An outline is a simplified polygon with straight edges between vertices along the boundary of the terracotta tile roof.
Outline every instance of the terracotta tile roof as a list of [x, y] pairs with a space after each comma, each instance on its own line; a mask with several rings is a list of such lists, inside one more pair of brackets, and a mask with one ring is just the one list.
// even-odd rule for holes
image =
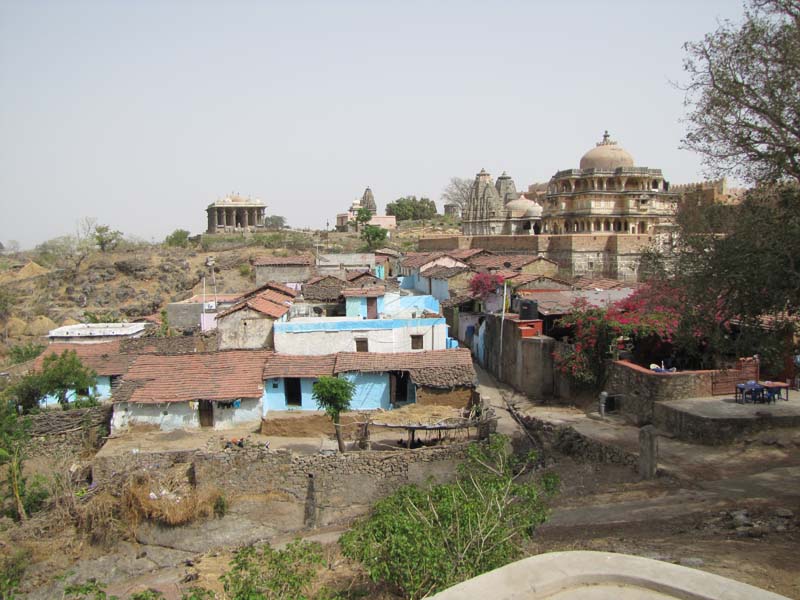
[[244, 299], [257, 295], [262, 291], [270, 289], [278, 292], [293, 298], [299, 295], [297, 291], [283, 284], [273, 281], [268, 281], [257, 288], [256, 288], [242, 295], [242, 299]]
[[307, 301], [332, 302], [338, 301], [341, 296], [342, 290], [347, 286], [347, 282], [332, 275], [317, 277], [303, 284], [302, 289], [303, 298]]
[[[286, 297], [271, 290], [266, 290], [260, 294], [246, 299], [223, 312], [217, 315], [217, 320], [221, 319], [244, 308], [248, 308], [260, 313], [276, 319], [281, 317], [288, 312], [291, 305], [291, 300]], [[269, 299], [276, 298], [276, 300]]]
[[538, 260], [539, 256], [523, 255], [481, 255], [466, 259], [470, 266], [491, 269], [517, 269], [534, 262]]
[[303, 283], [302, 288], [304, 293], [306, 286], [315, 284], [323, 280], [330, 279], [334, 280], [338, 282], [345, 283], [345, 281], [333, 275], [318, 275], [314, 277]]
[[336, 355], [296, 355], [276, 354], [268, 358], [264, 368], [263, 375], [264, 379], [288, 377], [301, 378], [315, 378], [323, 376], [333, 376], [334, 370]]
[[471, 302], [478, 299], [478, 297], [467, 294], [462, 295], [454, 296], [450, 298], [441, 302], [440, 305], [442, 309], [451, 307], [458, 306]]
[[219, 352], [176, 355], [142, 355], [137, 357], [124, 377], [119, 390], [114, 395], [114, 402], [125, 401], [144, 403], [157, 403], [199, 400], [232, 400], [242, 398], [260, 398], [263, 393], [263, 372], [265, 363], [273, 353], [266, 350], [231, 350]]
[[347, 281], [352, 281], [361, 277], [366, 276], [370, 276], [376, 279], [375, 275], [368, 270], [354, 270], [346, 272], [346, 277]]
[[341, 352], [336, 355], [335, 373], [350, 372], [369, 372], [408, 371], [413, 382], [418, 385], [437, 388], [450, 388], [462, 386], [473, 387], [476, 377], [469, 349], [440, 350], [399, 353], [377, 353], [361, 352], [351, 353]]
[[410, 268], [417, 268], [434, 259], [444, 255], [444, 253], [438, 252], [433, 252], [429, 253], [409, 253], [400, 263], [403, 267]]
[[565, 287], [571, 289], [574, 285], [565, 280], [554, 277], [532, 274], [518, 273], [508, 281], [515, 287], [524, 287], [528, 289], [548, 289]]
[[345, 297], [367, 297], [369, 298], [383, 296], [385, 295], [385, 288], [381, 286], [376, 286], [372, 287], [355, 288], [351, 287], [342, 289], [342, 295]]
[[577, 278], [573, 284], [578, 289], [604, 289], [602, 290], [618, 288], [626, 286], [626, 283], [615, 279], [603, 278], [593, 279], [584, 276]]
[[265, 299], [277, 304], [283, 305], [288, 302], [290, 305], [294, 298], [285, 294], [271, 289], [268, 289], [261, 292], [252, 298], [260, 298]]
[[439, 266], [434, 266], [422, 272], [422, 276], [429, 278], [448, 279], [465, 272], [470, 271], [469, 267], [463, 267], [457, 266], [453, 267]]
[[475, 256], [484, 254], [491, 255], [490, 252], [483, 249], [457, 249], [455, 250], [446, 251], [445, 254], [457, 259], [463, 260], [468, 259]]
[[401, 252], [397, 251], [390, 248], [380, 248], [382, 249], [375, 250], [375, 254], [382, 254], [396, 258], [401, 257]]
[[74, 350], [82, 363], [96, 372], [98, 376], [122, 375], [127, 371], [130, 364], [136, 356], [119, 353], [121, 340], [116, 340], [111, 342], [95, 343], [53, 343], [47, 346], [45, 350], [33, 362], [32, 369], [38, 371], [42, 369], [45, 357], [52, 354], [60, 355], [66, 350]]
[[309, 255], [297, 255], [284, 257], [276, 256], [266, 256], [258, 258], [253, 262], [254, 266], [272, 266], [295, 265], [307, 265], [309, 266], [314, 264], [314, 258]]

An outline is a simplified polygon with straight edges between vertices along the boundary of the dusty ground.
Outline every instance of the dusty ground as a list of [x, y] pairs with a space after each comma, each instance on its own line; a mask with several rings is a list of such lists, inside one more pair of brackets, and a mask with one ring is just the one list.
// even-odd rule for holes
[[[545, 466], [559, 475], [562, 483], [547, 523], [540, 528], [527, 551], [534, 553], [560, 550], [587, 549], [627, 553], [674, 562], [732, 578], [794, 598], [800, 598], [800, 579], [795, 559], [800, 553], [800, 431], [774, 430], [722, 447], [697, 446], [667, 439], [662, 442], [662, 475], [651, 481], [642, 481], [631, 467], [585, 462], [553, 452], [546, 456]], [[233, 549], [226, 547], [207, 549], [217, 530], [251, 532], [257, 527], [262, 538], [280, 546], [298, 533], [326, 544], [328, 555], [327, 577], [340, 587], [352, 584], [364, 597], [396, 600], [387, 590], [370, 585], [361, 570], [338, 555], [335, 542], [343, 528], [298, 532], [280, 530], [281, 511], [293, 509], [264, 498], [240, 498], [233, 501], [228, 515], [170, 539], [151, 530], [139, 534], [139, 543], [122, 542], [109, 549], [92, 546], [68, 530], [30, 526], [26, 535], [0, 533], [0, 544], [30, 546], [34, 552], [29, 583], [40, 586], [30, 598], [50, 598], [59, 593], [52, 577], [74, 570], [77, 581], [93, 576], [110, 583], [109, 591], [123, 596], [150, 585], [164, 591], [168, 598], [180, 598], [179, 589], [198, 584], [219, 590], [219, 576], [226, 570]], [[530, 414], [572, 426], [587, 436], [635, 451], [633, 429], [616, 420], [598, 421], [575, 409], [535, 406], [479, 371], [481, 392], [498, 411], [498, 431], [517, 437], [523, 447], [528, 438], [508, 411], [506, 401], [513, 400]], [[286, 447], [312, 452], [336, 448], [332, 435], [315, 438], [265, 438], [248, 430], [224, 432], [174, 432], [162, 435], [150, 431], [111, 440], [102, 452], [125, 452], [152, 442], [171, 448], [217, 447], [232, 437], [246, 437], [249, 443], [271, 442], [271, 448]], [[260, 523], [244, 517], [256, 505], [264, 507]]]

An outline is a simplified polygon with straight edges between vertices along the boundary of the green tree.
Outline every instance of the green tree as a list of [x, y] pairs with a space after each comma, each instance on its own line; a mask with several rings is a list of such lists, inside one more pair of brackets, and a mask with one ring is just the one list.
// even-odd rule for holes
[[356, 230], [359, 231], [372, 219], [372, 214], [370, 210], [363, 207], [358, 209], [355, 219], [356, 226]]
[[96, 383], [96, 373], [83, 365], [75, 351], [66, 349], [62, 354], [51, 354], [45, 357], [41, 371], [34, 371], [21, 378], [17, 383], [11, 386], [12, 396], [16, 398], [16, 403], [22, 406], [24, 411], [28, 412], [37, 408], [42, 399], [50, 395], [58, 396], [60, 403], [67, 403], [67, 391], [74, 391], [78, 393], [90, 390]]
[[513, 456], [507, 436], [493, 435], [486, 443], [469, 446], [467, 460], [461, 465], [455, 482], [424, 487], [409, 484], [376, 504], [369, 517], [355, 524], [340, 540], [344, 554], [361, 562], [373, 580], [395, 585], [409, 599], [421, 598], [513, 561], [521, 555], [524, 542], [532, 537], [536, 527], [546, 519], [546, 498], [557, 489], [557, 479], [548, 476], [537, 482], [526, 477], [533, 463], [533, 455], [523, 461]]
[[373, 249], [386, 240], [387, 234], [387, 230], [375, 225], [366, 225], [362, 230], [360, 235], [361, 239], [367, 243], [369, 249]]
[[386, 215], [394, 215], [397, 221], [412, 220], [427, 220], [433, 218], [437, 213], [436, 207], [434, 202], [427, 198], [422, 198], [418, 199], [414, 196], [410, 196], [400, 198], [388, 204], [386, 210]]
[[115, 248], [116, 248], [122, 239], [122, 232], [115, 230], [111, 230], [109, 226], [105, 225], [98, 225], [94, 227], [93, 235], [95, 243], [101, 252], [106, 252]]
[[345, 452], [345, 445], [342, 437], [340, 419], [341, 412], [349, 410], [351, 401], [355, 388], [355, 384], [345, 378], [322, 376], [313, 384], [312, 395], [317, 403], [318, 408], [323, 409], [333, 422], [339, 450], [341, 454]]
[[264, 220], [264, 225], [267, 230], [280, 230], [286, 227], [286, 221], [285, 217], [276, 215], [266, 216]]
[[710, 171], [720, 174], [731, 173], [747, 181], [776, 181], [787, 178], [800, 182], [800, 106], [797, 83], [800, 79], [800, 4], [795, 0], [750, 0], [742, 24], [723, 21], [715, 32], [707, 34], [702, 41], [685, 43], [686, 56], [683, 67], [687, 74], [686, 97], [688, 132], [684, 140], [684, 146], [700, 153]]
[[188, 240], [190, 233], [189, 231], [181, 229], [177, 229], [165, 238], [165, 244], [170, 247], [179, 247], [184, 248], [188, 246]]

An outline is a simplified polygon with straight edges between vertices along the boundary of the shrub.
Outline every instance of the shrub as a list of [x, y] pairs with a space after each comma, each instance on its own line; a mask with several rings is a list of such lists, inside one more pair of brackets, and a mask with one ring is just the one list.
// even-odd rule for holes
[[12, 364], [17, 364], [29, 361], [40, 355], [45, 348], [45, 345], [29, 342], [10, 347], [9, 356]]
[[184, 248], [188, 246], [190, 232], [186, 230], [181, 229], [177, 229], [165, 238], [165, 244], [170, 247], [180, 247]]
[[533, 455], [526, 461], [517, 460], [508, 449], [508, 438], [494, 434], [486, 444], [470, 446], [467, 461], [461, 466], [455, 483], [434, 485], [424, 488], [414, 485], [405, 486], [377, 504], [368, 518], [359, 522], [339, 540], [345, 555], [361, 561], [372, 579], [394, 585], [410, 599], [420, 598], [509, 563], [520, 556], [523, 542], [532, 537], [535, 528], [546, 519], [545, 499], [556, 490], [557, 479], [545, 476], [540, 482], [522, 482], [521, 477], [532, 463]]
[[11, 555], [0, 558], [0, 596], [3, 600], [16, 598], [15, 594], [18, 589], [30, 560], [30, 552], [26, 550], [15, 550]]
[[266, 600], [310, 600], [311, 596], [311, 588], [318, 570], [324, 563], [321, 544], [299, 540], [295, 540], [287, 545], [284, 550], [275, 550], [267, 545], [258, 547], [249, 546], [237, 551], [231, 563], [232, 569], [221, 577], [226, 595], [235, 600], [261, 599]]
[[242, 263], [244, 264], [239, 265], [239, 274], [243, 277], [249, 277], [251, 270], [250, 265], [246, 263]]

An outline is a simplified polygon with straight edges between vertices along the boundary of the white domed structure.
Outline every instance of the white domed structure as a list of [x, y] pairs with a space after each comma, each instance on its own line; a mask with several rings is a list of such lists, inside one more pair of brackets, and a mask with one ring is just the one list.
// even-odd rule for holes
[[585, 153], [581, 159], [579, 166], [581, 170], [586, 170], [590, 169], [606, 171], [613, 171], [620, 167], [634, 167], [634, 161], [633, 156], [615, 142], [611, 140], [607, 130], [605, 132], [602, 141], [596, 144], [596, 147]]

